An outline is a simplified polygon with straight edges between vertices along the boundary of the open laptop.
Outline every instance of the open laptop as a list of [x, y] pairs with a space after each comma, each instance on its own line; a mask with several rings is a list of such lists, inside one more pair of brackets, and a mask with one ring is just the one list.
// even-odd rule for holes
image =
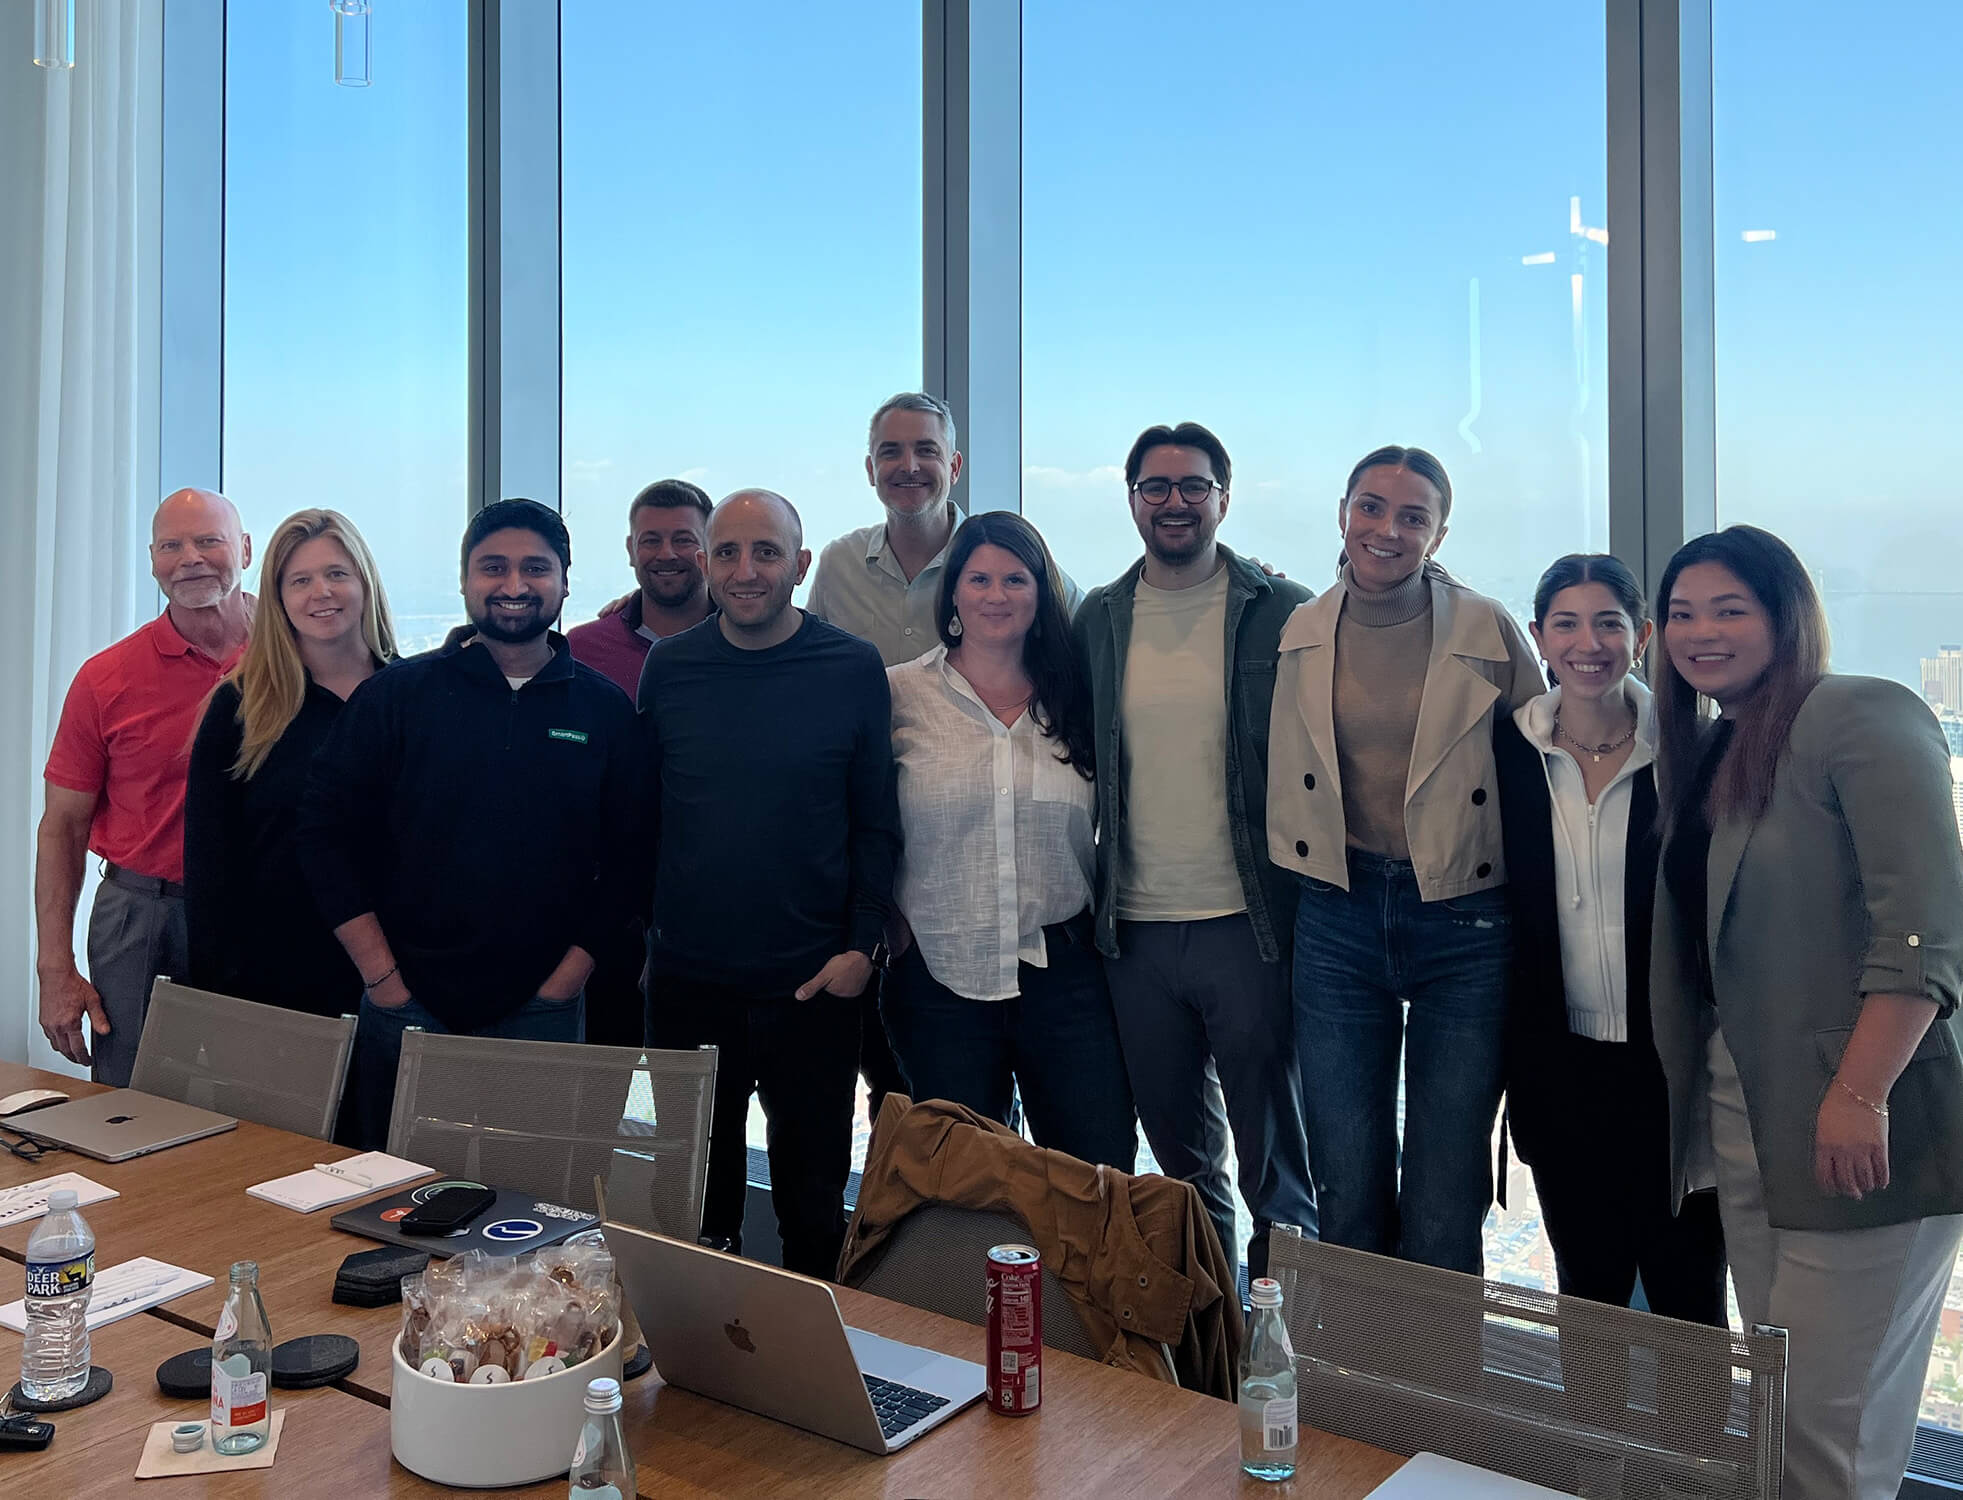
[[1563, 1492], [1427, 1452], [1420, 1452], [1372, 1492], [1365, 1500], [1573, 1500]]
[[230, 1130], [238, 1125], [235, 1118], [134, 1090], [122, 1089], [83, 1097], [0, 1122], [8, 1130], [106, 1162], [119, 1162]]
[[984, 1394], [983, 1366], [844, 1326], [830, 1285], [756, 1262], [608, 1221], [604, 1235], [662, 1381], [877, 1454], [891, 1454], [950, 1417]]

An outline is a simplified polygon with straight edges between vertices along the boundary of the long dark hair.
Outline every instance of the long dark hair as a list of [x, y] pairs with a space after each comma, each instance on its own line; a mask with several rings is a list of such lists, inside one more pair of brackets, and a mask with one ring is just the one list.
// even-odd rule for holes
[[[1383, 446], [1369, 453], [1354, 466], [1344, 487], [1343, 498], [1346, 504], [1353, 495], [1360, 479], [1367, 470], [1380, 466], [1406, 469], [1430, 483], [1439, 496], [1441, 528], [1449, 522], [1453, 496], [1451, 482], [1442, 462], [1430, 452], [1418, 447], [1392, 444]], [[1454, 581], [1446, 569], [1428, 557], [1420, 568], [1426, 577]], [[1339, 551], [1337, 570], [1339, 575], [1348, 563], [1347, 550]]]
[[[1533, 620], [1536, 627], [1544, 627], [1548, 612], [1555, 597], [1568, 588], [1591, 582], [1599, 583], [1608, 588], [1618, 604], [1638, 630], [1648, 617], [1647, 606], [1640, 584], [1629, 568], [1612, 554], [1576, 554], [1564, 555], [1550, 565], [1539, 580], [1535, 591]], [[1547, 671], [1550, 688], [1559, 686], [1558, 680], [1550, 666]]]
[[[1735, 574], [1769, 615], [1772, 633], [1772, 658], [1745, 711], [1734, 715], [1734, 734], [1712, 788], [1712, 814], [1756, 817], [1765, 810], [1794, 719], [1815, 685], [1828, 672], [1829, 632], [1823, 604], [1803, 563], [1786, 542], [1761, 528], [1740, 524], [1688, 540], [1671, 558], [1660, 583], [1659, 598], [1666, 620], [1675, 583], [1686, 567], [1713, 562]], [[1695, 783], [1702, 720], [1709, 715], [1706, 703], [1677, 669], [1669, 651], [1666, 630], [1663, 648], [1654, 652], [1651, 673], [1657, 711], [1659, 792], [1674, 817], [1680, 810], [1679, 801]]]
[[1022, 645], [1023, 665], [1034, 688], [1029, 710], [1039, 730], [1060, 746], [1056, 757], [1090, 781], [1096, 775], [1090, 687], [1074, 650], [1060, 572], [1039, 532], [1019, 515], [1003, 510], [971, 514], [954, 532], [944, 567], [936, 614], [939, 637], [951, 649], [961, 640], [949, 630], [955, 615], [954, 592], [969, 558], [980, 545], [997, 545], [1017, 557], [1036, 581], [1038, 597], [1035, 617]]

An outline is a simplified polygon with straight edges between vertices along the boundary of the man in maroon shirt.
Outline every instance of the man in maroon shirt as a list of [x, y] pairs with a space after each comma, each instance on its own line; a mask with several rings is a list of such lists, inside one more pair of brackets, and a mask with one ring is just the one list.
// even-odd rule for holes
[[[711, 608], [701, 562], [712, 504], [706, 492], [683, 479], [665, 479], [646, 486], [631, 501], [627, 552], [641, 587], [599, 618], [565, 633], [573, 657], [608, 676], [633, 700], [637, 699], [644, 658], [656, 640], [683, 632], [706, 618]], [[646, 1020], [641, 977], [645, 962], [645, 912], [638, 912], [628, 929], [595, 958], [595, 968], [586, 985], [586, 1040], [600, 1045], [643, 1046]]]
[[572, 656], [610, 677], [633, 699], [637, 696], [644, 657], [654, 641], [692, 627], [708, 615], [710, 607], [705, 578], [699, 560], [712, 503], [704, 490], [682, 479], [665, 479], [645, 487], [631, 501], [627, 552], [641, 587], [618, 606], [610, 605], [605, 616], [566, 632]]
[[[120, 1087], [129, 1081], [154, 976], [186, 974], [187, 946], [182, 886], [184, 810], [190, 744], [209, 694], [244, 649], [253, 603], [240, 587], [252, 550], [235, 507], [218, 493], [186, 488], [167, 497], [155, 513], [150, 551], [153, 576], [169, 600], [163, 614], [85, 662], [70, 688], [45, 769], [46, 807], [37, 835], [36, 900], [40, 1024], [51, 1043], [72, 1062], [92, 1062], [83, 1019], [93, 1034], [95, 1077]], [[73, 923], [89, 852], [105, 862], [90, 922], [87, 979], [73, 960]]]

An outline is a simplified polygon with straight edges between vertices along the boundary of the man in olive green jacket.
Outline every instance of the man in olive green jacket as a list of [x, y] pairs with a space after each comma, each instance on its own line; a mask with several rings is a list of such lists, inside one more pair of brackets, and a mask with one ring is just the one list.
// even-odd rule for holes
[[1239, 1261], [1234, 1207], [1224, 1162], [1229, 1127], [1254, 1231], [1247, 1257], [1253, 1275], [1265, 1274], [1268, 1226], [1285, 1222], [1314, 1233], [1315, 1216], [1294, 1047], [1289, 956], [1298, 884], [1266, 854], [1267, 739], [1281, 628], [1310, 591], [1240, 558], [1213, 539], [1230, 503], [1230, 463], [1218, 438], [1197, 423], [1147, 429], [1126, 458], [1126, 485], [1146, 555], [1119, 579], [1091, 591], [1076, 614], [1074, 635], [1093, 693], [1099, 821], [1096, 928], [1141, 1121], [1161, 1170], [1197, 1187], [1230, 1261]]

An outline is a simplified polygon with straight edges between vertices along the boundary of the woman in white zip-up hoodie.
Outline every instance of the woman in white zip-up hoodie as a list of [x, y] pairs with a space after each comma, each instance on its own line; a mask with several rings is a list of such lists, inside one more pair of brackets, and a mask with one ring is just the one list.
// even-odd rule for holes
[[1626, 1307], [1640, 1275], [1649, 1309], [1662, 1315], [1723, 1326], [1726, 1318], [1724, 1245], [1714, 1192], [1691, 1193], [1673, 1216], [1667, 1087], [1651, 1033], [1648, 992], [1651, 920], [1658, 852], [1654, 716], [1649, 692], [1630, 675], [1652, 636], [1640, 587], [1621, 561], [1606, 555], [1569, 555], [1551, 565], [1536, 588], [1533, 635], [1555, 687], [1497, 723], [1494, 744], [1514, 934], [1506, 1072], [1509, 1126], [1516, 1149], [1532, 1170], [1562, 1292]]

